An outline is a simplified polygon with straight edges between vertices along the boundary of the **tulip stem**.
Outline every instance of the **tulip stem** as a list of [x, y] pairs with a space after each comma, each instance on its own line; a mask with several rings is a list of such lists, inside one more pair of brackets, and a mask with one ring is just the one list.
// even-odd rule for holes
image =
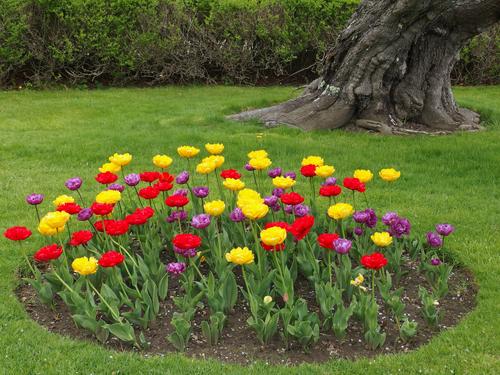
[[[222, 225], [221, 221], [220, 216], [218, 216], [215, 222], [216, 231], [218, 244], [218, 252], [219, 250], [218, 259], [219, 257], [218, 262], [221, 261], [222, 255], [223, 254], [222, 249], [221, 239], [222, 231]], [[219, 225], [221, 228], [220, 232], [219, 230]]]
[[250, 221], [250, 222], [255, 243], [255, 249], [257, 254], [259, 271], [260, 275], [259, 275], [261, 280], [264, 276], [265, 271], [264, 264], [264, 259], [262, 255], [262, 249], [260, 245], [260, 243], [258, 239], [258, 235], [253, 221]]
[[60, 277], [58, 273], [54, 270], [53, 272], [54, 274], [59, 280], [63, 285], [63, 286], [67, 288], [70, 292], [78, 294], [77, 293], [73, 288], [72, 288]]
[[142, 208], [144, 208], [144, 206], [139, 195], [139, 191], [138, 193], [136, 186], [133, 186], [134, 189], [136, 193], [136, 195], [138, 199], [139, 203]]
[[57, 235], [58, 241], [63, 251], [64, 255], [64, 259], [66, 267], [67, 268], [69, 269], [69, 263], [67, 257], [66, 251], [64, 250], [64, 246], [62, 240], [60, 236], [59, 230], [57, 230]]
[[219, 192], [220, 198], [225, 201], [225, 196], [222, 187], [219, 174], [217, 168], [215, 170], [215, 175], [218, 188]]
[[248, 246], [246, 236], [246, 230], [244, 221], [241, 221], [241, 226], [242, 230], [241, 231], [244, 243], [247, 248]]
[[90, 282], [87, 277], [86, 281], [87, 287], [90, 286], [95, 292], [99, 297], [102, 302], [107, 306], [110, 311], [112, 316], [116, 321], [121, 323], [122, 322], [122, 318], [117, 313], [110, 305], [107, 301], [100, 293], [91, 282]]
[[84, 207], [86, 207], [85, 201], [84, 200], [79, 190], [76, 190], [81, 202]]
[[39, 212], [38, 207], [37, 205], [33, 206], [35, 207], [36, 214], [39, 224], [40, 222], [41, 221]]
[[135, 288], [141, 298], [142, 298], [142, 295], [138, 288], [137, 283], [134, 283], [130, 272], [126, 263], [126, 261], [123, 262], [123, 263], [125, 267], [126, 272], [129, 277], [130, 281]]
[[36, 273], [29, 259], [26, 254], [23, 250], [23, 247], [20, 241], [17, 241], [19, 244], [21, 252], [27, 263], [31, 271], [36, 278]]
[[363, 191], [363, 196], [365, 200], [367, 207], [368, 208], [369, 208], [369, 204], [366, 193], [364, 192]]
[[259, 185], [258, 185], [254, 169], [252, 172], [255, 185], [256, 185], [256, 190], [260, 193], [259, 189]]
[[243, 278], [247, 291], [250, 297], [251, 295], [252, 297], [252, 293], [248, 285], [248, 284], [246, 276], [245, 268], [242, 264], [241, 270], [242, 268], [242, 274]]
[[283, 285], [284, 292], [288, 297], [289, 299], [290, 295], [288, 290], [288, 286], [284, 278], [284, 273], [281, 266], [276, 254], [276, 249], [274, 249], [273, 251], [272, 249], [273, 255], [273, 257], [279, 272]]
[[190, 258], [191, 265], [194, 267], [200, 277], [201, 282], [202, 282], [207, 290], [208, 290], [208, 286], [206, 282], [205, 278], [199, 269], [194, 260], [194, 258]]
[[331, 254], [331, 250], [326, 250], [328, 251], [327, 254], [328, 269], [329, 277], [329, 282], [331, 286], [332, 284], [332, 269]]
[[375, 303], [375, 272], [376, 271], [372, 270], [372, 278], [371, 282], [372, 290], [372, 298]]
[[111, 237], [111, 241], [123, 250], [132, 261], [137, 268], [138, 266], [138, 265], [135, 260], [125, 248], [119, 243], [112, 238]]

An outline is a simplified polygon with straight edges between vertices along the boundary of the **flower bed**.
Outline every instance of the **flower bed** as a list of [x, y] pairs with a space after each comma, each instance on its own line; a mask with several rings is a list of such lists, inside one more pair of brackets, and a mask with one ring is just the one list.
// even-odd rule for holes
[[[373, 181], [372, 171], [357, 170], [340, 185], [334, 175], [335, 168], [316, 155], [302, 159], [299, 175], [274, 168], [265, 150], [250, 151], [245, 169], [246, 179], [235, 169], [224, 169], [223, 144], [206, 144], [209, 155], [195, 165], [200, 149], [183, 145], [176, 150], [187, 170], [172, 175], [173, 159], [166, 155], [156, 155], [152, 160], [157, 170], [130, 174], [132, 155], [115, 153], [100, 169], [95, 179], [104, 189], [90, 201], [82, 192], [82, 179], [70, 178], [65, 185], [75, 196], [61, 195], [53, 201], [56, 210], [41, 215], [42, 194], [30, 194], [26, 200], [36, 210], [39, 230], [47, 244], [31, 256], [22, 248], [30, 273], [25, 279], [35, 290], [40, 301], [48, 306], [55, 306], [80, 327], [92, 333], [101, 342], [121, 342], [137, 349], [158, 351], [160, 337], [165, 346], [199, 355], [216, 352], [233, 340], [257, 349], [248, 351], [256, 357], [267, 348], [294, 353], [317, 351], [318, 341], [330, 343], [320, 359], [339, 354], [335, 344], [359, 348], [353, 352], [404, 350], [426, 341], [442, 321], [451, 326], [473, 303], [473, 293], [464, 293], [470, 286], [463, 271], [457, 271], [443, 249], [445, 238], [455, 230], [450, 224], [440, 224], [422, 240], [410, 237], [411, 222], [392, 211], [379, 216], [370, 208], [368, 186], [379, 189], [400, 179], [400, 172], [390, 168], [379, 171], [380, 182]], [[31, 231], [24, 227], [11, 227], [4, 232], [5, 237], [20, 243], [30, 237]], [[28, 289], [23, 289], [21, 296], [29, 297]], [[451, 284], [455, 295], [449, 294]]]

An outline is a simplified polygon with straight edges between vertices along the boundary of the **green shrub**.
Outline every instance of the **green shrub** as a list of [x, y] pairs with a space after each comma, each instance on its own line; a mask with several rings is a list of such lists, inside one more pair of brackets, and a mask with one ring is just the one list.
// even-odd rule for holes
[[[312, 78], [317, 74], [318, 63], [356, 8], [359, 0], [1, 0], [0, 5], [0, 85], [7, 86], [26, 83], [39, 86], [49, 83], [80, 84], [109, 84], [113, 85], [206, 82], [241, 83], [268, 83], [289, 77]], [[454, 76], [457, 83], [493, 83], [498, 80], [500, 43], [497, 32], [491, 32], [474, 39], [465, 50]]]

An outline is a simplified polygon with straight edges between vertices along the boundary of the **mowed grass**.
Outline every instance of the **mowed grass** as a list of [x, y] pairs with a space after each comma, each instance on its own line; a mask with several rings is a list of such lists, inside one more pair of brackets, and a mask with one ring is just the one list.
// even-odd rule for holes
[[[34, 212], [24, 202], [24, 195], [38, 191], [47, 195], [42, 210], [50, 210], [53, 197], [66, 191], [63, 184], [68, 177], [79, 176], [84, 178], [85, 195], [89, 200], [98, 187], [93, 178], [99, 165], [113, 152], [130, 152], [135, 156], [129, 171], [152, 169], [151, 158], [156, 153], [175, 155], [176, 146], [183, 144], [201, 146], [208, 142], [223, 142], [226, 146], [226, 166], [241, 169], [248, 151], [262, 147], [268, 150], [275, 166], [297, 170], [303, 156], [311, 154], [321, 155], [337, 168], [337, 177], [346, 177], [356, 168], [367, 168], [377, 171], [381, 168], [393, 166], [402, 171], [402, 179], [389, 187], [378, 180], [368, 185], [369, 200], [379, 213], [390, 208], [411, 219], [414, 234], [422, 235], [438, 222], [452, 222], [458, 230], [447, 242], [456, 257], [473, 271], [480, 289], [477, 298], [477, 308], [456, 327], [439, 334], [430, 343], [411, 353], [348, 361], [333, 359], [327, 363], [286, 368], [258, 363], [249, 367], [224, 364], [210, 360], [194, 360], [175, 354], [147, 358], [140, 354], [114, 352], [92, 343], [77, 341], [50, 333], [31, 321], [12, 291], [19, 284], [14, 272], [22, 264], [20, 248], [2, 238], [0, 247], [0, 373], [9, 374], [218, 374], [223, 373], [246, 374], [262, 373], [279, 374], [397, 374], [401, 373], [446, 374], [500, 374], [499, 258], [500, 248], [500, 212], [498, 183], [500, 179], [500, 87], [456, 88], [457, 102], [484, 113], [488, 130], [477, 133], [462, 133], [439, 137], [402, 137], [349, 133], [342, 131], [305, 133], [285, 127], [268, 130], [255, 123], [235, 123], [224, 119], [224, 115], [244, 108], [260, 106], [284, 100], [299, 93], [292, 88], [189, 87], [168, 87], [152, 89], [113, 89], [98, 91], [28, 91], [0, 93], [0, 229], [15, 225], [26, 225], [35, 230]], [[36, 234], [24, 246], [26, 251], [33, 252], [42, 243]], [[260, 132], [265, 134], [260, 142], [255, 135]], [[185, 165], [176, 160], [177, 170]]]

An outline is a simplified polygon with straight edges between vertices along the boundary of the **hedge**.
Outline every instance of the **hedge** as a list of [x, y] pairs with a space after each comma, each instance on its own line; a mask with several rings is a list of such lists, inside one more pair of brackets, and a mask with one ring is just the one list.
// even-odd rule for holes
[[[320, 60], [358, 4], [358, 0], [0, 0], [0, 86], [24, 85], [41, 86], [56, 83], [75, 85], [104, 84], [115, 85], [136, 84], [191, 83], [273, 83], [314, 77], [320, 68]], [[499, 57], [500, 43], [497, 28], [473, 40], [462, 54], [462, 59], [454, 73], [457, 82], [466, 84], [487, 83], [498, 83], [500, 66]]]

